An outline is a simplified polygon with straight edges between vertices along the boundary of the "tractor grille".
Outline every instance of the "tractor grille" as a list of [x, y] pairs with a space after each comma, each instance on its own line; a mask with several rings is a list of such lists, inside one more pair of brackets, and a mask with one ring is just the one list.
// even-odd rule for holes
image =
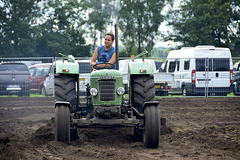
[[99, 80], [98, 82], [99, 86], [100, 100], [103, 101], [111, 101], [115, 100], [116, 88], [116, 80], [114, 79], [102, 79], [104, 80]]

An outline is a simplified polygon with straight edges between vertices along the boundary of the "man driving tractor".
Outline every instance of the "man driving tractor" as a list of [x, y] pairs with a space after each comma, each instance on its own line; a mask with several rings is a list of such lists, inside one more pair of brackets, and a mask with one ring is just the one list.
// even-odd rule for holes
[[112, 33], [108, 33], [105, 35], [105, 39], [104, 41], [105, 45], [101, 46], [100, 46], [96, 48], [91, 60], [90, 65], [93, 69], [94, 70], [96, 70], [96, 67], [94, 69], [94, 66], [96, 66], [102, 68], [116, 69], [116, 55], [115, 48], [112, 46], [114, 42], [114, 35]]

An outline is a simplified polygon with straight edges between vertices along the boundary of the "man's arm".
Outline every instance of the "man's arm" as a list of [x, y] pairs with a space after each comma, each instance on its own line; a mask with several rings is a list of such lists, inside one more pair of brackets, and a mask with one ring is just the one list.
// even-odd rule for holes
[[[116, 51], [112, 56], [108, 63], [114, 64], [116, 61]], [[113, 65], [107, 64], [106, 67], [111, 67]], [[115, 67], [116, 67], [116, 66], [115, 65]]]
[[97, 63], [96, 62], [98, 55], [98, 48], [96, 48], [92, 57], [90, 64], [90, 65], [94, 70], [93, 66]]

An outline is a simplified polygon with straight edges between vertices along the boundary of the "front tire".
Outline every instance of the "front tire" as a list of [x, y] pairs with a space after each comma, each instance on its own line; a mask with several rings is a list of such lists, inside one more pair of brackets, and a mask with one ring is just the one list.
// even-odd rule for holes
[[159, 144], [160, 132], [160, 121], [159, 110], [157, 106], [151, 105], [152, 106], [147, 106], [144, 111], [144, 117], [145, 115], [144, 124], [145, 124], [143, 134], [143, 138], [144, 146], [147, 148], [158, 148]]
[[64, 142], [66, 143], [70, 143], [70, 111], [69, 106], [63, 105], [57, 105], [55, 109], [55, 137], [56, 141]]

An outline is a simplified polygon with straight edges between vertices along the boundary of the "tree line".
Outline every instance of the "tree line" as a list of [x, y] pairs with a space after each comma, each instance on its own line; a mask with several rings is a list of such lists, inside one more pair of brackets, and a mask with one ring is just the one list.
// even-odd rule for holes
[[[118, 24], [120, 33], [119, 38], [121, 41], [124, 49], [120, 52], [120, 56], [128, 56], [132, 54], [138, 54], [144, 50], [148, 51], [150, 57], [156, 55], [156, 48], [154, 48], [157, 40], [169, 40], [180, 43], [179, 48], [183, 46], [212, 45], [219, 47], [226, 47], [230, 48], [235, 57], [240, 54], [240, 8], [240, 4], [239, 0], [181, 0], [179, 8], [173, 8], [174, 0], [96, 0], [1, 0], [0, 5], [0, 57], [54, 57], [59, 56], [58, 53], [69, 54], [79, 57], [89, 57], [99, 42], [103, 39], [106, 32], [114, 32], [113, 25]], [[171, 30], [166, 33], [161, 30], [160, 26], [165, 20]], [[166, 12], [166, 7], [171, 8]], [[85, 41], [89, 40], [90, 44]]]

